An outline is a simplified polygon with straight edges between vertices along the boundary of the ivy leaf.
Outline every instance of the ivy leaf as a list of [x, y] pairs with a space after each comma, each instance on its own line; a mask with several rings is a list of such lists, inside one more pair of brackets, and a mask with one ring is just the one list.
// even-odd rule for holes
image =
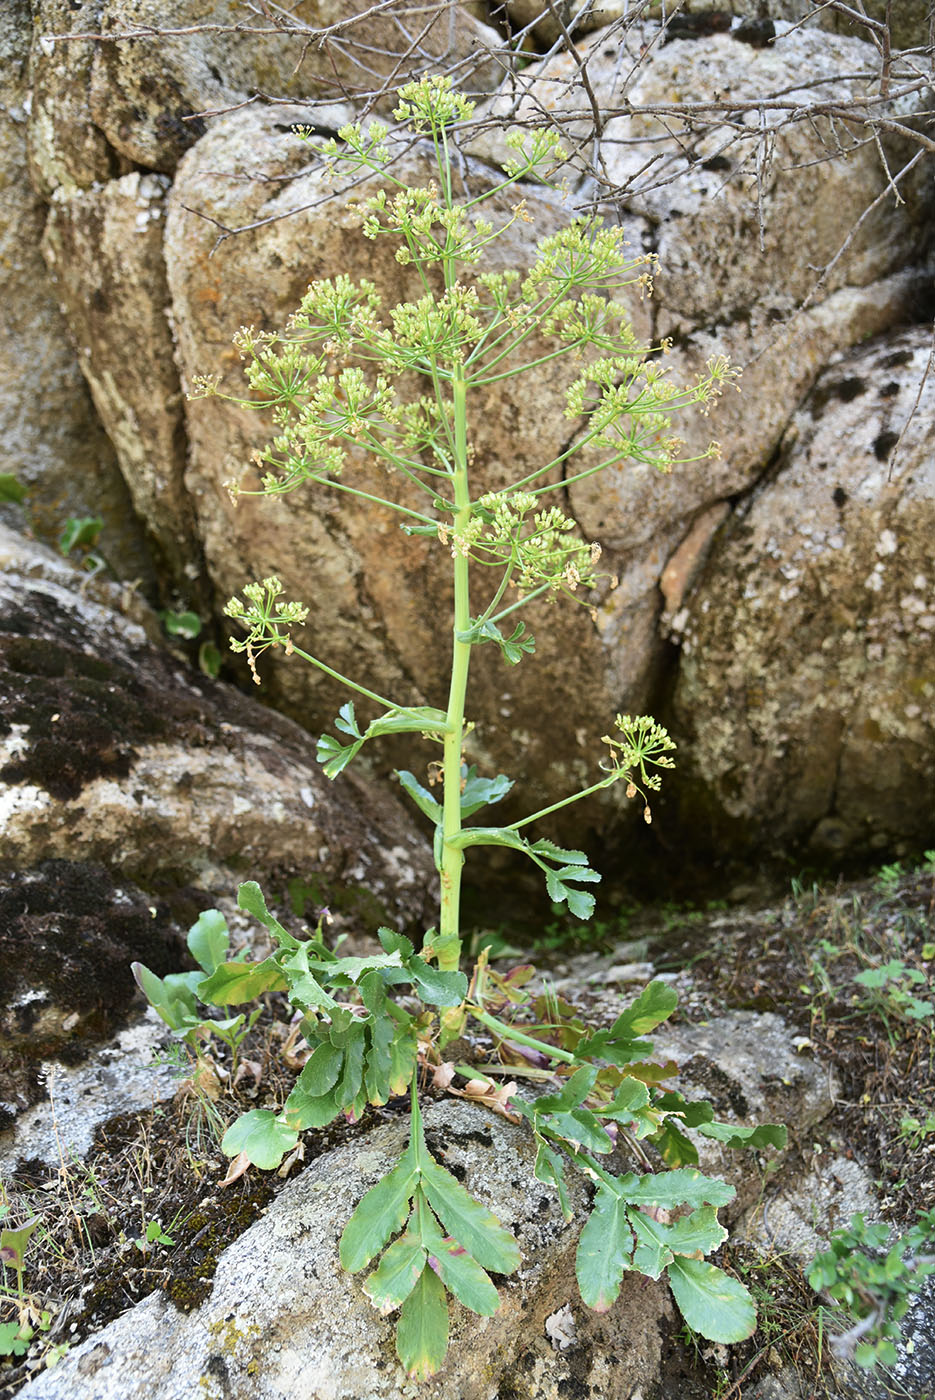
[[251, 1110], [237, 1119], [225, 1133], [221, 1143], [222, 1151], [231, 1158], [245, 1152], [249, 1161], [263, 1170], [271, 1170], [278, 1167], [287, 1153], [294, 1149], [298, 1142], [298, 1132], [288, 1126], [281, 1117], [269, 1110]]
[[787, 1130], [783, 1125], [763, 1124], [752, 1127], [745, 1127], [713, 1121], [705, 1121], [699, 1125], [697, 1131], [702, 1135], [718, 1141], [731, 1148], [738, 1149], [744, 1148], [759, 1149], [771, 1146], [781, 1150], [787, 1143]]
[[395, 1167], [365, 1193], [347, 1223], [342, 1234], [339, 1247], [340, 1262], [348, 1272], [354, 1273], [365, 1267], [380, 1251], [386, 1243], [402, 1226], [409, 1212], [409, 1204], [420, 1180], [411, 1145]]
[[729, 1344], [745, 1340], [756, 1328], [756, 1311], [751, 1295], [745, 1287], [722, 1270], [706, 1261], [679, 1257], [668, 1266], [668, 1278], [676, 1303], [691, 1328], [710, 1340]]
[[193, 957], [208, 975], [212, 974], [226, 956], [229, 948], [230, 940], [226, 922], [222, 913], [216, 909], [202, 911], [194, 925], [190, 928], [187, 938], [187, 945]]
[[430, 1266], [426, 1264], [415, 1286], [404, 1302], [397, 1327], [397, 1355], [411, 1377], [419, 1381], [426, 1380], [434, 1374], [443, 1363], [447, 1350], [449, 1325], [448, 1307], [443, 1284]]

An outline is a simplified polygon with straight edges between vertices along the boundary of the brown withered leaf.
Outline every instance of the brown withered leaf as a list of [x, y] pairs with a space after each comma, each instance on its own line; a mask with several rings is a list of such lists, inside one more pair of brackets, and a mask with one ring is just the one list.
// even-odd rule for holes
[[246, 1151], [239, 1154], [231, 1161], [226, 1175], [218, 1185], [222, 1188], [232, 1185], [245, 1174], [251, 1164]]

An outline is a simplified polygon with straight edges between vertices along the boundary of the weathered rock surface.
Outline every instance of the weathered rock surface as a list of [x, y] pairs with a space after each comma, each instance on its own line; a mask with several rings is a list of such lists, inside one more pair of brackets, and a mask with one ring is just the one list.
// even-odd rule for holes
[[86, 190], [59, 188], [53, 197], [44, 240], [45, 255], [54, 274], [98, 416], [115, 448], [136, 509], [156, 542], [168, 574], [194, 595], [193, 580], [199, 569], [200, 548], [194, 533], [190, 501], [183, 480], [186, 451], [182, 398], [167, 315], [169, 308], [163, 254], [164, 205], [168, 179], [136, 172]]
[[0, 299], [0, 472], [13, 474], [28, 491], [27, 514], [32, 528], [45, 539], [58, 539], [69, 516], [99, 516], [105, 521], [102, 546], [122, 576], [152, 583], [152, 566], [112, 447], [95, 414], [39, 247], [46, 213], [42, 201], [30, 187], [27, 172], [27, 121], [32, 93], [27, 68], [31, 25], [29, 4], [14, 0], [0, 9], [0, 265], [4, 293]]
[[15, 1080], [20, 1079], [30, 1099], [35, 1097], [22, 1072], [18, 1075], [11, 1065], [1, 1064], [4, 1097], [0, 1104], [0, 1173], [13, 1174], [24, 1160], [54, 1166], [84, 1158], [90, 1152], [96, 1127], [120, 1114], [143, 1112], [174, 1097], [179, 1091], [179, 1069], [160, 1056], [169, 1037], [165, 1026], [152, 1011], [145, 1018], [137, 1017], [108, 1043], [91, 1051], [79, 1064], [67, 1064], [60, 1058], [43, 1058], [35, 1068], [35, 1087], [41, 1086], [41, 1101], [21, 1112], [26, 1095], [20, 1092]]
[[935, 385], [924, 379], [931, 337], [921, 329], [878, 341], [836, 361], [820, 378], [785, 436], [778, 468], [733, 515], [709, 559], [703, 581], [671, 624], [683, 650], [674, 703], [688, 743], [689, 786], [683, 790], [683, 820], [711, 831], [713, 839], [788, 848], [790, 842], [811, 843], [817, 852], [894, 851], [927, 839], [935, 822], [935, 737], [933, 733], [935, 597], [931, 542], [935, 535], [935, 483], [932, 442]]
[[426, 843], [394, 799], [360, 779], [332, 788], [315, 759], [313, 741], [295, 725], [182, 664], [149, 643], [141, 626], [120, 616], [118, 589], [101, 587], [99, 603], [80, 594], [80, 577], [54, 556], [6, 532], [0, 538], [0, 666], [3, 682], [0, 721], [2, 864], [26, 869], [49, 857], [101, 862], [141, 883], [190, 881], [208, 890], [228, 892], [233, 881], [279, 872], [298, 875], [326, 890], [360, 899], [360, 917], [420, 920], [425, 910], [432, 866]]
[[[565, 1227], [549, 1191], [532, 1182], [530, 1139], [512, 1125], [463, 1105], [446, 1103], [425, 1112], [429, 1148], [518, 1235], [525, 1259], [518, 1277], [500, 1283], [501, 1310], [490, 1320], [457, 1311], [446, 1367], [435, 1380], [418, 1385], [407, 1379], [394, 1357], [393, 1320], [380, 1318], [364, 1297], [359, 1282], [342, 1271], [337, 1260], [337, 1239], [359, 1196], [387, 1170], [406, 1143], [405, 1125], [386, 1126], [315, 1161], [277, 1198], [264, 1217], [221, 1256], [210, 1299], [192, 1314], [181, 1313], [157, 1293], [70, 1353], [55, 1371], [31, 1383], [21, 1393], [25, 1400], [57, 1400], [66, 1390], [71, 1400], [184, 1399], [200, 1393], [228, 1400], [271, 1400], [300, 1395], [322, 1400], [361, 1400], [424, 1396], [440, 1400], [485, 1400], [499, 1391], [548, 1400], [567, 1394], [572, 1378], [611, 1400], [621, 1400], [652, 1379], [661, 1349], [660, 1328], [671, 1309], [663, 1287], [628, 1277], [614, 1311], [602, 1317], [588, 1313], [577, 1298], [573, 1269], [575, 1231]], [[572, 1347], [554, 1350], [546, 1334], [546, 1319], [568, 1304], [574, 1317]], [[585, 1192], [577, 1186], [572, 1201], [580, 1212]]]
[[[32, 118], [33, 161], [47, 196], [60, 184], [83, 187], [136, 165], [166, 174], [172, 173], [181, 155], [205, 132], [212, 116], [264, 93], [274, 98], [300, 97], [327, 103], [350, 95], [363, 97], [399, 68], [400, 59], [408, 55], [411, 70], [467, 64], [475, 86], [489, 89], [500, 77], [499, 67], [485, 61], [485, 46], [498, 44], [498, 35], [458, 7], [435, 5], [414, 19], [403, 4], [384, 5], [368, 16], [346, 0], [331, 0], [325, 5], [304, 0], [290, 8], [288, 20], [247, 12], [234, 0], [171, 0], [94, 0], [77, 11], [64, 0], [40, 0], [36, 7], [33, 61], [37, 98]], [[319, 43], [318, 32], [334, 24], [341, 26], [331, 43]], [[95, 37], [83, 42], [78, 36], [86, 31]]]

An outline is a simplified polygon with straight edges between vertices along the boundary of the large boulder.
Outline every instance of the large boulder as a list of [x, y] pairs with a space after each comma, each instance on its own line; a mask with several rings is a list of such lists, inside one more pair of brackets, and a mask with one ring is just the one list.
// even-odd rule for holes
[[681, 769], [683, 819], [700, 840], [740, 847], [787, 849], [798, 842], [827, 857], [849, 852], [888, 854], [928, 842], [935, 827], [935, 583], [931, 546], [935, 533], [935, 483], [932, 430], [935, 386], [927, 373], [931, 336], [920, 328], [872, 343], [839, 359], [823, 373], [786, 432], [777, 466], [725, 522], [700, 584], [669, 622], [681, 654], [674, 701], [680, 730], [687, 738], [688, 766]]
[[[300, 0], [285, 16], [246, 12], [238, 0], [171, 0], [95, 0], [77, 9], [66, 0], [37, 0], [32, 59], [36, 96], [31, 117], [34, 167], [46, 195], [59, 185], [87, 187], [92, 181], [128, 171], [134, 165], [171, 175], [181, 155], [205, 132], [213, 115], [265, 95], [275, 99], [299, 97], [326, 104], [345, 97], [364, 99], [386, 81], [390, 90], [412, 71], [466, 65], [474, 85], [487, 91], [499, 80], [500, 68], [488, 60], [487, 49], [500, 43], [495, 32], [462, 10], [437, 3], [413, 18], [404, 3], [383, 4], [366, 14], [346, 0]], [[328, 40], [321, 31], [337, 26]]]
[[302, 878], [323, 905], [332, 897], [366, 923], [421, 921], [431, 908], [432, 866], [426, 843], [393, 797], [358, 778], [334, 788], [324, 777], [308, 734], [238, 692], [189, 668], [148, 640], [140, 620], [152, 629], [156, 620], [136, 603], [138, 622], [122, 617], [119, 589], [101, 590], [96, 601], [80, 592], [80, 576], [46, 552], [5, 531], [0, 537], [0, 675], [0, 777], [3, 783], [1, 865], [26, 869], [50, 858], [98, 862], [150, 889], [190, 883], [213, 893], [228, 893], [238, 880], [276, 876], [278, 889], [290, 878]]
[[[0, 299], [0, 473], [11, 473], [28, 492], [26, 517], [34, 532], [52, 541], [61, 535], [68, 517], [98, 516], [104, 521], [102, 547], [121, 575], [151, 585], [153, 577], [142, 530], [136, 518], [112, 446], [96, 417], [40, 247], [46, 211], [43, 203], [30, 186], [27, 167], [27, 129], [32, 93], [27, 67], [31, 26], [30, 7], [22, 0], [0, 7], [0, 262], [4, 295]], [[8, 520], [22, 519], [6, 509]]]
[[174, 359], [163, 251], [166, 177], [136, 172], [85, 189], [61, 187], [53, 193], [43, 246], [74, 338], [80, 348], [80, 362], [101, 422], [114, 445], [138, 515], [146, 521], [167, 575], [185, 591], [187, 603], [198, 597], [194, 585], [200, 570], [200, 547], [196, 538], [190, 498], [183, 482], [186, 448], [182, 395]]

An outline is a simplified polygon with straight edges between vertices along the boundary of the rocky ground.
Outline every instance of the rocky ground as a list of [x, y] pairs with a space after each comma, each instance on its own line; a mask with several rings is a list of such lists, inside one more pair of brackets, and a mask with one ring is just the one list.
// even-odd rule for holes
[[[701, 1086], [719, 1113], [758, 1114], [762, 1094], [790, 1112], [788, 1150], [746, 1179], [743, 1209], [717, 1261], [746, 1282], [758, 1300], [760, 1322], [750, 1341], [728, 1349], [703, 1343], [663, 1313], [654, 1318], [660, 1344], [646, 1371], [645, 1397], [740, 1397], [925, 1396], [935, 1393], [935, 1356], [921, 1320], [907, 1326], [916, 1344], [893, 1371], [869, 1380], [842, 1367], [828, 1341], [843, 1323], [806, 1283], [801, 1265], [854, 1208], [904, 1229], [935, 1195], [935, 1123], [932, 1119], [935, 1016], [910, 1016], [902, 994], [916, 970], [931, 983], [935, 872], [932, 862], [912, 875], [890, 866], [870, 882], [832, 889], [797, 887], [786, 901], [760, 910], [635, 910], [596, 932], [600, 942], [560, 943], [558, 929], [535, 955], [561, 996], [598, 1018], [654, 974], [674, 980], [681, 1003], [670, 1034], [685, 1082]], [[85, 1369], [68, 1370], [79, 1343], [145, 1300], [170, 1317], [196, 1312], [211, 1297], [219, 1258], [286, 1193], [314, 1190], [314, 1179], [351, 1153], [358, 1163], [403, 1126], [394, 1102], [360, 1122], [305, 1134], [301, 1149], [274, 1175], [251, 1169], [231, 1182], [217, 1141], [227, 1123], [246, 1107], [280, 1103], [298, 1068], [284, 1004], [273, 995], [235, 1060], [217, 1040], [196, 1066], [150, 1022], [108, 1050], [111, 1066], [156, 1062], [138, 1108], [96, 1124], [89, 1151], [73, 1150], [75, 1102], [88, 1096], [94, 1066], [58, 1067], [48, 1081], [48, 1100], [12, 1147], [9, 1132], [2, 1141], [2, 1198], [12, 1222], [39, 1221], [27, 1247], [22, 1299], [15, 1299], [15, 1274], [7, 1270], [3, 1316], [30, 1318], [35, 1332], [23, 1355], [8, 1355], [0, 1368], [0, 1395], [96, 1395], [117, 1392], [77, 1389]], [[524, 1321], [514, 1338], [517, 1354], [490, 1395], [597, 1395], [594, 1356], [573, 1360], [576, 1348], [550, 1347], [579, 1389], [557, 1388], [539, 1353], [545, 1344]], [[483, 1167], [491, 1117], [429, 1089], [426, 1096], [444, 1140], [462, 1140], [469, 1172]], [[776, 1082], [757, 1085], [748, 1065], [771, 1036], [789, 1048], [768, 1051]], [[901, 971], [877, 991], [854, 981], [863, 970], [899, 962]], [[474, 1064], [491, 1063], [493, 1046], [477, 1041], [469, 1047]], [[580, 1305], [568, 1313], [572, 1338]]]

